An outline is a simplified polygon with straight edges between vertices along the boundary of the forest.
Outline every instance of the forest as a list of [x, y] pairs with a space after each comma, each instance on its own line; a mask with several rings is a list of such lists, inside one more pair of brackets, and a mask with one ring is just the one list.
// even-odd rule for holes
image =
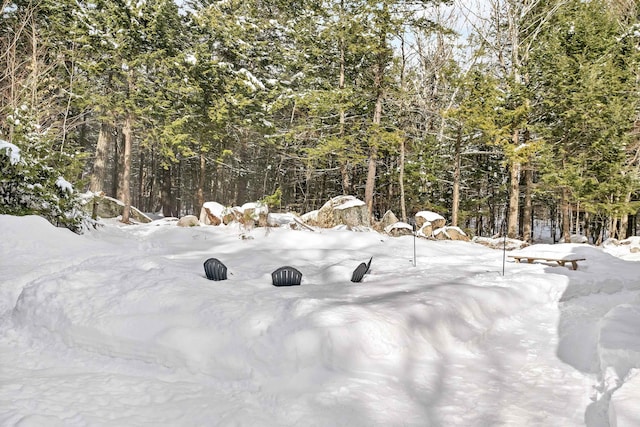
[[[317, 209], [331, 197], [348, 193], [364, 200], [373, 219], [392, 209], [403, 221], [425, 208], [439, 213], [471, 235], [504, 235], [530, 241], [534, 222], [541, 219], [552, 224], [555, 241], [568, 241], [572, 234], [587, 235], [593, 243], [638, 234], [640, 199], [640, 4], [634, 0], [496, 0], [445, 2], [431, 0], [0, 0], [0, 139], [6, 143], [0, 149], [0, 213], [18, 215], [37, 213], [63, 225], [73, 225], [78, 192], [102, 192], [125, 202], [122, 220], [127, 223], [129, 206], [167, 216], [198, 215], [204, 202], [215, 201], [229, 206], [262, 200], [274, 210], [302, 213]], [[12, 161], [7, 146], [20, 151], [21, 162]]]

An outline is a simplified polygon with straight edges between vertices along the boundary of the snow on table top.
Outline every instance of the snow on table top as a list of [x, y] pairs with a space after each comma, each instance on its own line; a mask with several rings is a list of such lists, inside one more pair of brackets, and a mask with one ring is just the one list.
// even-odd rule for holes
[[513, 256], [530, 257], [534, 258], [568, 260], [585, 257], [583, 249], [586, 246], [582, 244], [568, 244], [535, 244], [515, 251], [509, 252], [509, 256]]

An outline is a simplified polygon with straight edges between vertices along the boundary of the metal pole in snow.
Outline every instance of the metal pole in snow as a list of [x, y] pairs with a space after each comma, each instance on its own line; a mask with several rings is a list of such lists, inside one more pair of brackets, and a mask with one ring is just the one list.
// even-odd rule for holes
[[414, 246], [414, 267], [418, 266], [417, 265], [416, 258], [416, 234], [414, 230], [414, 240], [413, 238]]
[[413, 235], [414, 239], [413, 240], [413, 264], [415, 268], [417, 266], [416, 259], [416, 225], [415, 221], [416, 220], [412, 221]]
[[502, 274], [504, 277], [505, 273], [506, 255], [506, 241], [507, 237], [506, 228], [506, 220], [503, 220], [503, 225], [502, 229], [503, 233], [503, 257]]

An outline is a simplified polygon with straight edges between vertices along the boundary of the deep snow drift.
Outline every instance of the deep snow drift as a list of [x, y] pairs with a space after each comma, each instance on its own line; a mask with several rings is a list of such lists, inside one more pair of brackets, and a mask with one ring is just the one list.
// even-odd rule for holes
[[[468, 242], [416, 240], [417, 266], [413, 266], [413, 238], [343, 230], [299, 231], [283, 228], [244, 230], [237, 226], [180, 228], [168, 220], [130, 227], [112, 223], [81, 236], [53, 227], [42, 218], [0, 216], [0, 426], [136, 426], [140, 425], [205, 426], [451, 426], [599, 425], [640, 426], [640, 283], [640, 254], [629, 251], [638, 241], [625, 246], [535, 245], [523, 250], [578, 254], [585, 259], [576, 271], [548, 263], [522, 264], [507, 262], [503, 276], [503, 252]], [[304, 273], [301, 287], [279, 288], [271, 286], [271, 271], [288, 264]], [[216, 282], [205, 279], [203, 262], [213, 256], [228, 266], [229, 280]], [[372, 267], [361, 284], [349, 282], [353, 268], [373, 256]]]

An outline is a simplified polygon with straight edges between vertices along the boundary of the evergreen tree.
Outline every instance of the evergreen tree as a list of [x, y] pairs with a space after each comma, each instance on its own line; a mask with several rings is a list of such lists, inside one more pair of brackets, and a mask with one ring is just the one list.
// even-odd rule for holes
[[544, 161], [543, 180], [550, 190], [558, 189], [561, 202], [564, 241], [569, 241], [572, 204], [579, 202], [589, 212], [614, 218], [628, 207], [624, 196], [638, 185], [637, 176], [627, 173], [625, 151], [630, 141], [632, 128], [638, 109], [638, 98], [633, 95], [637, 88], [635, 78], [638, 65], [637, 37], [621, 35], [621, 29], [605, 2], [596, 0], [588, 2], [570, 1], [551, 24], [536, 55], [536, 79], [539, 83], [539, 116], [544, 117], [546, 146]]

